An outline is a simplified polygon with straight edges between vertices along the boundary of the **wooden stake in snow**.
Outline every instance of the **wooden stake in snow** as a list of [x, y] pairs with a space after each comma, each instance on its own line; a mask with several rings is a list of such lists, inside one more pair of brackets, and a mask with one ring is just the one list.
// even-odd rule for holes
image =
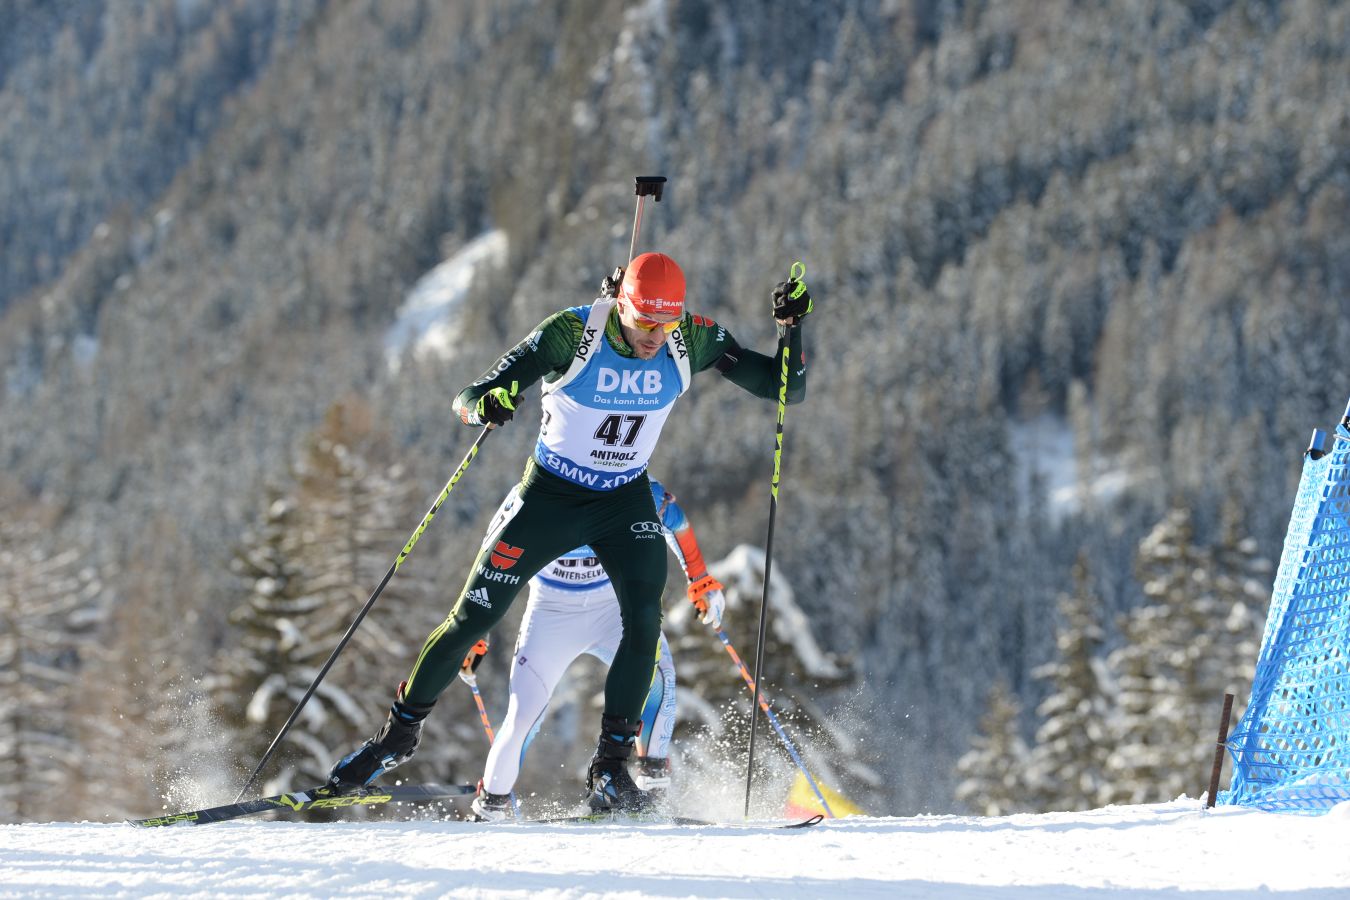
[[1210, 780], [1207, 801], [1207, 809], [1215, 806], [1218, 787], [1226, 744], [1234, 696], [1230, 693], [1225, 693], [1224, 697], [1223, 710]]

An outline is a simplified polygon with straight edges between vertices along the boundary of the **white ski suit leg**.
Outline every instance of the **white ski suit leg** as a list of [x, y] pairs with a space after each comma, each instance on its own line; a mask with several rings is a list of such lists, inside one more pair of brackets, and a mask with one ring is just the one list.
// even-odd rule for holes
[[[511, 793], [531, 736], [546, 714], [551, 695], [570, 664], [582, 653], [592, 654], [607, 666], [612, 662], [623, 632], [618, 600], [607, 582], [600, 590], [563, 596], [532, 581], [527, 609], [523, 617], [511, 667], [508, 710], [487, 757], [483, 779], [484, 790], [494, 794]], [[665, 634], [660, 635], [657, 665], [650, 691], [642, 713], [643, 728], [638, 740], [638, 756], [667, 758], [675, 719], [675, 668]]]
[[521, 761], [533, 731], [544, 717], [553, 691], [570, 664], [593, 644], [598, 627], [605, 627], [610, 611], [617, 621], [619, 603], [607, 581], [604, 588], [558, 602], [550, 597], [551, 592], [532, 580], [528, 605], [522, 621], [511, 667], [508, 710], [488, 755], [483, 778], [484, 790], [501, 795], [511, 792], [518, 776]]

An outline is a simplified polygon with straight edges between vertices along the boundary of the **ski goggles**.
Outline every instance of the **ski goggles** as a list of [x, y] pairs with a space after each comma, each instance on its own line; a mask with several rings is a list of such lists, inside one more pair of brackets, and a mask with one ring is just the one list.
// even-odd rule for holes
[[632, 319], [633, 326], [644, 332], [651, 332], [658, 329], [667, 334], [672, 333], [680, 324], [679, 320], [668, 322], [658, 322], [633, 314]]
[[672, 333], [680, 324], [680, 318], [667, 322], [659, 322], [641, 315], [636, 310], [630, 303], [625, 303], [624, 308], [627, 313], [627, 317], [632, 327], [644, 332], [651, 332], [658, 329], [667, 334]]

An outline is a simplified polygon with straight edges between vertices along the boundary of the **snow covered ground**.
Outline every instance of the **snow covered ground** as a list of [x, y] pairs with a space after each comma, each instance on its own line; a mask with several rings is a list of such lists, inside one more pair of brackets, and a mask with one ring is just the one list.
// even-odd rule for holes
[[1205, 811], [1197, 801], [1185, 799], [1166, 804], [1107, 808], [1099, 811], [987, 818], [936, 816], [831, 820], [801, 832], [765, 828], [522, 824], [485, 826], [456, 821], [314, 823], [246, 820], [205, 826], [143, 829], [117, 824], [33, 824], [0, 826], [0, 897], [340, 897], [591, 898], [917, 898], [921, 900], [1080, 900], [1097, 897], [1255, 898], [1284, 893], [1299, 900], [1350, 898], [1350, 802], [1321, 817], [1301, 817], [1230, 808]]

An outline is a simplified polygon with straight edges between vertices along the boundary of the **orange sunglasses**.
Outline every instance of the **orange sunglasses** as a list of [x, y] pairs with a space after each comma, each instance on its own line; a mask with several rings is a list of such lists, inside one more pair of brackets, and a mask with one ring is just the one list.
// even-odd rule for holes
[[667, 334], [671, 333], [680, 325], [679, 320], [662, 323], [640, 317], [634, 314], [633, 319], [633, 325], [640, 330], [646, 332], [650, 332], [658, 328]]
[[659, 329], [668, 334], [672, 333], [680, 324], [680, 319], [668, 322], [658, 322], [640, 315], [636, 311], [630, 304], [623, 304], [627, 311], [632, 326], [644, 332], [650, 332]]

